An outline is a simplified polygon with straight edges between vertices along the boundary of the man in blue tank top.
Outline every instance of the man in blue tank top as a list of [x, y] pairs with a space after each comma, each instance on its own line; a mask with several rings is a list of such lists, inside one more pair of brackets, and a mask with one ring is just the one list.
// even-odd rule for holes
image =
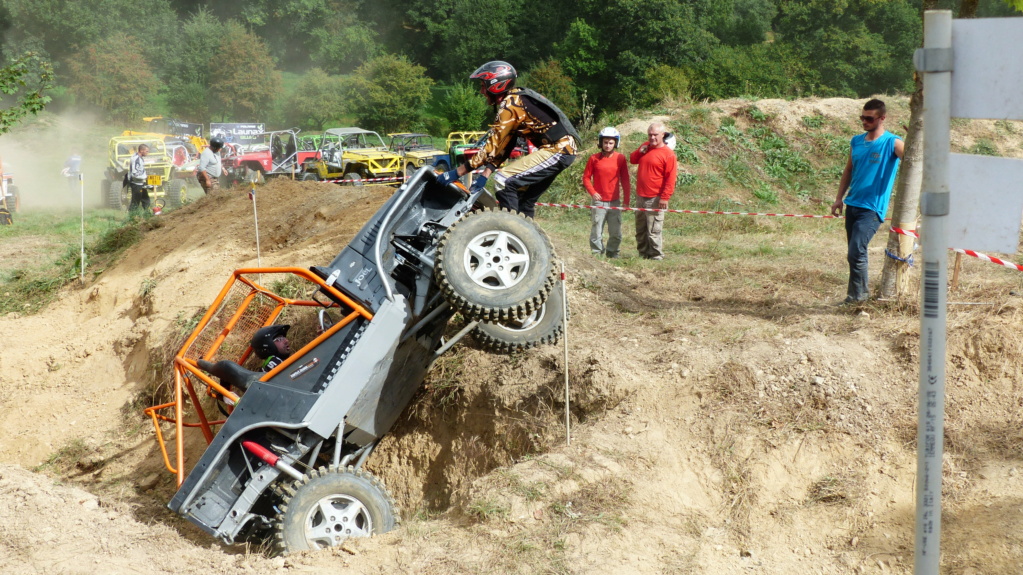
[[842, 176], [837, 197], [831, 208], [832, 215], [841, 216], [845, 204], [845, 223], [848, 245], [848, 259], [850, 274], [845, 304], [863, 302], [869, 298], [868, 279], [868, 261], [867, 246], [885, 217], [899, 164], [904, 152], [904, 141], [883, 128], [887, 108], [882, 100], [872, 99], [865, 104], [860, 117], [865, 133], [852, 137], [850, 155]]

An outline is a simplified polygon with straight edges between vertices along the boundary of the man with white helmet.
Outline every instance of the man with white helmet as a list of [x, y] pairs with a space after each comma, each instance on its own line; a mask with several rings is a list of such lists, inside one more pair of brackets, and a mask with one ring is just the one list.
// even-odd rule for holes
[[[583, 184], [593, 200], [591, 214], [592, 223], [590, 239], [591, 252], [595, 255], [605, 255], [610, 258], [618, 258], [622, 236], [621, 231], [621, 211], [607, 208], [629, 207], [631, 188], [627, 162], [625, 156], [617, 151], [621, 138], [620, 133], [613, 127], [606, 127], [598, 134], [598, 144], [600, 151], [589, 158], [583, 174]], [[605, 245], [602, 240], [605, 221], [608, 229], [608, 239]], [[624, 190], [624, 202], [621, 196]]]

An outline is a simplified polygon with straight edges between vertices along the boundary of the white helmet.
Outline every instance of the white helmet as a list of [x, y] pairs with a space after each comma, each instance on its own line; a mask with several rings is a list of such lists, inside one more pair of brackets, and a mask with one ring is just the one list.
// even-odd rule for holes
[[598, 147], [602, 147], [602, 142], [604, 138], [611, 138], [615, 140], [615, 150], [619, 146], [621, 137], [619, 132], [616, 128], [612, 127], [604, 127], [600, 132], [598, 136]]
[[665, 133], [664, 138], [664, 142], [667, 147], [673, 151], [675, 150], [677, 141], [673, 133]]

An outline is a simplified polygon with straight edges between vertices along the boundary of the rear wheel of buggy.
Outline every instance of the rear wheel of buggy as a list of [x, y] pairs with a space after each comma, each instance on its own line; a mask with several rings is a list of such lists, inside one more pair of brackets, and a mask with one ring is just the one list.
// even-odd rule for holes
[[298, 180], [305, 181], [318, 181], [317, 173], [313, 172], [306, 171], [301, 173]]
[[484, 349], [499, 353], [510, 353], [520, 351], [547, 344], [556, 344], [564, 332], [565, 307], [563, 294], [560, 286], [555, 285], [546, 301], [535, 311], [519, 319], [500, 322], [480, 322], [473, 332], [475, 338]]
[[107, 206], [112, 209], [119, 210], [125, 210], [130, 203], [131, 197], [130, 186], [122, 186], [122, 181], [110, 181], [107, 193]]
[[166, 204], [169, 209], [177, 208], [187, 203], [187, 193], [184, 182], [180, 180], [173, 180], [167, 184], [166, 191]]
[[349, 172], [343, 175], [343, 184], [347, 185], [358, 186], [364, 186], [363, 178], [361, 174], [357, 172]]
[[521, 319], [539, 309], [553, 287], [556, 275], [553, 248], [546, 234], [530, 219], [507, 210], [486, 209], [468, 214], [449, 228], [439, 244], [435, 266], [437, 282], [449, 304], [470, 320], [497, 322]]
[[276, 543], [279, 551], [284, 554], [339, 546], [348, 538], [365, 537], [390, 531], [395, 527], [399, 520], [395, 502], [378, 479], [367, 472], [350, 467], [342, 468], [331, 466], [313, 470], [303, 479], [282, 488], [282, 500], [274, 526]]

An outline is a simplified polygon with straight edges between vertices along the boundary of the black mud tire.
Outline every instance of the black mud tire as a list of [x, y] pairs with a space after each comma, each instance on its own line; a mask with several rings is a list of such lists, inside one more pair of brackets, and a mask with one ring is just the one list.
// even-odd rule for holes
[[473, 332], [475, 339], [486, 350], [498, 353], [511, 353], [525, 350], [542, 345], [552, 345], [558, 343], [564, 331], [565, 309], [561, 285], [555, 285], [547, 298], [540, 308], [520, 319], [501, 322], [480, 322]]
[[410, 163], [405, 165], [404, 171], [405, 179], [406, 181], [412, 178], [418, 170], [416, 166]]
[[21, 199], [19, 187], [12, 185], [11, 184], [8, 188], [9, 193], [12, 195], [12, 199], [8, 203], [8, 207], [12, 214], [14, 213], [18, 213], [21, 211], [20, 204]]
[[318, 181], [319, 179], [315, 172], [306, 171], [301, 173], [298, 179], [301, 181]]
[[184, 182], [180, 180], [172, 180], [166, 185], [165, 202], [167, 209], [175, 209], [184, 205], [188, 200], [186, 187]]
[[343, 175], [342, 182], [343, 185], [356, 186], [361, 186], [365, 185], [363, 176], [359, 172], [355, 171], [351, 171]]
[[130, 204], [131, 196], [130, 186], [123, 186], [121, 180], [111, 180], [107, 192], [106, 204], [108, 208], [116, 210], [126, 210]]
[[541, 307], [556, 281], [555, 255], [550, 240], [534, 221], [520, 214], [505, 210], [486, 209], [468, 214], [449, 228], [440, 241], [435, 264], [436, 280], [448, 303], [468, 320], [499, 322], [522, 319]]
[[[282, 554], [339, 546], [349, 537], [364, 537], [388, 532], [395, 528], [399, 521], [397, 505], [380, 480], [368, 472], [350, 466], [346, 468], [331, 466], [312, 470], [302, 479], [280, 489], [281, 501], [274, 525], [274, 541], [277, 551]], [[324, 513], [324, 509], [338, 514], [329, 516]]]

